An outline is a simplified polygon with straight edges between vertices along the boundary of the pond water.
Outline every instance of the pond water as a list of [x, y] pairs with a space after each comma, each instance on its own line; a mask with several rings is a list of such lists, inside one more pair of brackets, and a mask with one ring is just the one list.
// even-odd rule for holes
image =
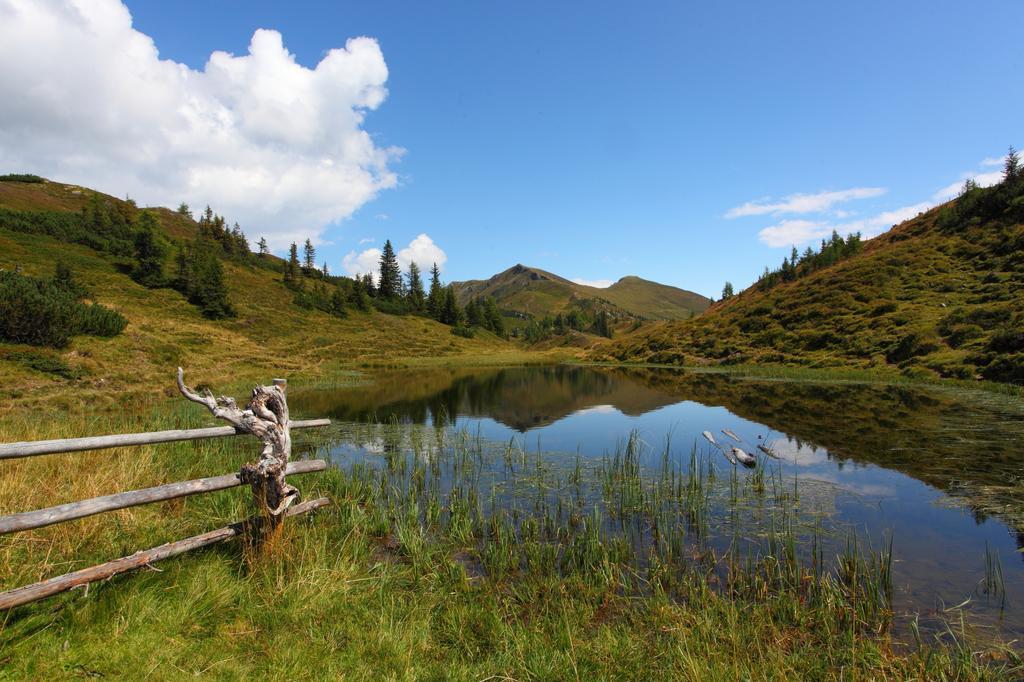
[[[579, 490], [580, 469], [591, 475], [590, 505], [603, 495], [613, 517], [625, 498], [606, 484], [616, 455], [633, 452], [647, 484], [654, 485], [670, 466], [680, 470], [705, 467], [718, 489], [705, 494], [707, 505], [700, 542], [722, 553], [739, 543], [763, 554], [774, 537], [778, 514], [765, 512], [763, 498], [796, 520], [798, 539], [813, 540], [826, 556], [840, 554], [853, 536], [866, 548], [892, 548], [892, 604], [897, 630], [916, 620], [922, 629], [941, 630], [945, 621], [966, 614], [975, 633], [1009, 640], [1024, 635], [1024, 405], [1015, 398], [935, 387], [745, 379], [717, 373], [569, 366], [383, 372], [366, 384], [346, 388], [297, 391], [290, 398], [295, 415], [332, 417], [336, 424], [326, 449], [339, 467], [383, 466], [397, 455], [415, 458], [460, 438], [491, 444], [492, 459], [473, 470], [472, 482], [486, 507], [552, 508], [573, 480]], [[758, 457], [756, 468], [736, 467], [702, 434], [707, 430], [727, 451], [734, 445]], [[456, 472], [434, 464], [440, 492], [455, 485]], [[652, 540], [649, 512], [632, 530], [620, 523], [619, 530]], [[756, 491], [757, 503], [737, 508], [737, 490]], [[756, 446], [763, 445], [776, 457], [769, 457]]]

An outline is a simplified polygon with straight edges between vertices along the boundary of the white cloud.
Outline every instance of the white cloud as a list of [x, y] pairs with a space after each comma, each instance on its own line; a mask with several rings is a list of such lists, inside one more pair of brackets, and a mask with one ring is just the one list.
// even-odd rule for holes
[[964, 184], [968, 179], [972, 179], [979, 187], [990, 187], [1003, 181], [1003, 167], [1007, 158], [1007, 154], [1000, 157], [989, 157], [982, 160], [978, 165], [984, 168], [998, 167], [998, 170], [974, 171], [962, 173], [959, 180], [948, 185], [935, 192], [932, 198], [937, 202], [944, 202], [958, 196]]
[[871, 198], [880, 196], [886, 192], [886, 188], [874, 187], [862, 187], [836, 191], [828, 191], [811, 194], [792, 194], [775, 203], [770, 199], [748, 202], [728, 210], [724, 217], [731, 218], [771, 214], [772, 215], [814, 213], [826, 211], [836, 204], [854, 200]]
[[793, 245], [800, 245], [815, 240], [831, 233], [831, 227], [825, 222], [797, 219], [795, 220], [784, 220], [775, 225], [764, 228], [759, 233], [759, 239], [765, 244], [771, 247], [785, 247]]
[[435, 262], [442, 271], [447, 258], [446, 254], [426, 233], [422, 233], [413, 239], [407, 247], [402, 249], [396, 254], [399, 262], [403, 269], [407, 269], [411, 262], [415, 262], [424, 271], [429, 270]]
[[893, 226], [908, 220], [933, 207], [931, 202], [921, 202], [914, 204], [883, 212], [866, 219], [844, 223], [836, 226], [836, 231], [843, 235], [859, 232], [865, 240], [883, 233]]
[[1003, 180], [1003, 172], [1000, 170], [981, 173], [967, 174], [963, 174], [961, 179], [937, 191], [933, 196], [934, 201], [944, 202], [949, 200], [958, 196], [964, 184], [967, 179], [972, 179], [981, 187], [988, 187], [997, 184]]
[[369, 243], [373, 243], [375, 240], [374, 238], [364, 237], [359, 240], [359, 245], [361, 245]]
[[208, 203], [234, 223], [237, 219], [252, 238], [266, 236], [274, 247], [320, 235], [328, 224], [347, 218], [379, 192], [398, 183], [388, 165], [402, 150], [378, 147], [362, 126], [365, 114], [385, 101], [388, 70], [378, 44], [373, 38], [351, 38], [343, 48], [329, 50], [314, 69], [304, 67], [285, 49], [280, 32], [261, 29], [254, 32], [246, 56], [214, 51], [201, 71], [160, 57], [152, 38], [134, 29], [128, 9], [117, 0], [0, 0], [0, 60], [5, 66], [0, 78], [0, 168], [31, 172], [103, 190], [117, 196], [129, 195], [144, 204], [176, 205], [183, 200], [198, 208]]
[[609, 279], [602, 279], [590, 280], [582, 278], [573, 278], [571, 281], [578, 284], [596, 288], [607, 288], [614, 284], [614, 281]]
[[[448, 255], [426, 234], [422, 233], [412, 240], [407, 247], [400, 249], [396, 254], [397, 259], [403, 271], [408, 270], [410, 262], [416, 262], [422, 271], [427, 272], [435, 262], [442, 271]], [[360, 252], [352, 251], [345, 255], [342, 262], [343, 269], [351, 275], [370, 273], [374, 275], [379, 269], [382, 252], [379, 248], [370, 248]]]
[[769, 247], [779, 247], [800, 246], [830, 236], [833, 230], [844, 236], [859, 231], [864, 239], [869, 239], [886, 231], [891, 227], [930, 209], [934, 204], [927, 202], [922, 202], [917, 204], [907, 206], [883, 212], [869, 218], [839, 223], [827, 221], [793, 220], [784, 220], [777, 224], [763, 229], [759, 233], [759, 239]]
[[374, 248], [370, 248], [358, 253], [355, 251], [351, 251], [343, 257], [342, 265], [345, 271], [351, 275], [375, 274], [378, 270], [382, 253], [380, 249]]

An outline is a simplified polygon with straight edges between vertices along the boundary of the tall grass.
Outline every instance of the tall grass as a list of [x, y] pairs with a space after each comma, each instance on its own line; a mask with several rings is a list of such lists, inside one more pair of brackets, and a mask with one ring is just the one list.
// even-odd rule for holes
[[[802, 509], [815, 492], [772, 468], [759, 477], [723, 472], [710, 453], [692, 447], [679, 459], [669, 444], [655, 452], [633, 433], [602, 460], [589, 464], [576, 453], [547, 453], [516, 442], [490, 443], [476, 433], [393, 424], [341, 425], [327, 438], [296, 431], [296, 452], [324, 455], [329, 442], [359, 444], [374, 452], [335, 470], [294, 480], [307, 497], [327, 493], [336, 505], [310, 518], [288, 523], [269, 554], [247, 556], [241, 544], [214, 547], [144, 571], [7, 613], [0, 619], [0, 664], [10, 677], [109, 676], [335, 677], [558, 678], [642, 677], [677, 678], [979, 677], [1020, 674], [1020, 660], [1010, 651], [998, 651], [998, 662], [961, 644], [926, 641], [913, 653], [895, 655], [890, 648], [892, 542], [878, 549], [853, 539], [833, 558], [827, 517]], [[238, 489], [86, 519], [0, 539], [3, 587], [9, 587], [220, 525], [249, 513], [249, 492]], [[118, 490], [233, 470], [256, 453], [254, 441], [236, 438], [73, 455], [56, 455], [0, 464], [2, 511], [22, 510]], [[50, 431], [25, 419], [11, 425], [9, 434], [24, 438], [197, 425], [202, 416], [186, 407], [135, 418], [74, 417]]]

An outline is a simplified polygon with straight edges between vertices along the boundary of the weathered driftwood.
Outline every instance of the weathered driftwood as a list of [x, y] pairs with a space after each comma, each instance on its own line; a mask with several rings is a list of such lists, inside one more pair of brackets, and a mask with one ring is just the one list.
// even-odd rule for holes
[[731, 450], [733, 457], [746, 467], [751, 468], [755, 466], [757, 461], [755, 457], [739, 448], [733, 446]]
[[208, 408], [213, 415], [232, 424], [238, 431], [251, 434], [262, 440], [264, 446], [258, 463], [244, 465], [239, 473], [242, 481], [250, 484], [258, 503], [271, 519], [277, 519], [299, 497], [299, 491], [285, 481], [286, 467], [290, 458], [291, 446], [289, 413], [285, 393], [287, 381], [275, 378], [273, 386], [257, 386], [252, 390], [250, 401], [245, 410], [240, 409], [233, 398], [226, 396], [215, 398], [208, 389], [201, 396], [186, 386], [183, 379], [183, 370], [179, 367], [177, 371], [177, 385], [183, 396]]
[[[217, 543], [258, 529], [264, 521], [264, 517], [255, 517], [236, 523], [210, 532], [166, 544], [109, 562], [11, 590], [0, 594], [0, 611], [29, 603], [89, 583], [109, 578], [121, 573], [147, 566], [157, 561], [175, 556], [191, 550]], [[298, 515], [331, 504], [327, 497], [298, 504], [284, 512], [284, 516]]]
[[[29, 530], [114, 510], [230, 488], [244, 484], [239, 473], [173, 483], [149, 488], [93, 498], [43, 509], [4, 516], [0, 516], [0, 535], [20, 531]], [[286, 468], [286, 474], [301, 474], [325, 470], [328, 464], [323, 460], [309, 460], [289, 463]]]
[[[234, 427], [223, 426], [193, 429], [182, 429], [140, 433], [97, 436], [77, 438], [19, 442], [0, 444], [0, 459], [17, 458], [58, 453], [67, 453], [127, 446], [172, 442], [239, 435], [239, 431]], [[331, 423], [329, 419], [296, 420], [290, 423], [290, 429], [297, 429], [326, 426]]]

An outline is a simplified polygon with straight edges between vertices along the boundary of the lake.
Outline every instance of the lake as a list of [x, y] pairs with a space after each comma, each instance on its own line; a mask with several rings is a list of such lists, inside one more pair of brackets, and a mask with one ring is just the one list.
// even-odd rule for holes
[[[942, 633], [945, 623], [965, 614], [975, 633], [1009, 640], [1024, 635], [1024, 482], [1024, 405], [1016, 398], [946, 387], [748, 379], [712, 372], [570, 366], [384, 371], [367, 383], [343, 388], [296, 390], [290, 398], [294, 415], [331, 417], [336, 423], [322, 450], [343, 469], [390, 469], [397, 490], [419, 492], [424, 506], [415, 508], [429, 517], [426, 489], [442, 502], [465, 488], [486, 517], [504, 509], [518, 525], [533, 514], [571, 518], [600, 513], [602, 533], [626, 537], [643, 565], [664, 551], [682, 561], [711, 555], [718, 560], [740, 549], [747, 559], [776, 553], [785, 527], [803, 548], [804, 563], [819, 555], [828, 567], [853, 544], [870, 553], [891, 551], [891, 604], [896, 632]], [[701, 508], [672, 506], [666, 500], [682, 499], [684, 486], [700, 486]], [[757, 456], [754, 469], [732, 465], [725, 454], [734, 446]]]

